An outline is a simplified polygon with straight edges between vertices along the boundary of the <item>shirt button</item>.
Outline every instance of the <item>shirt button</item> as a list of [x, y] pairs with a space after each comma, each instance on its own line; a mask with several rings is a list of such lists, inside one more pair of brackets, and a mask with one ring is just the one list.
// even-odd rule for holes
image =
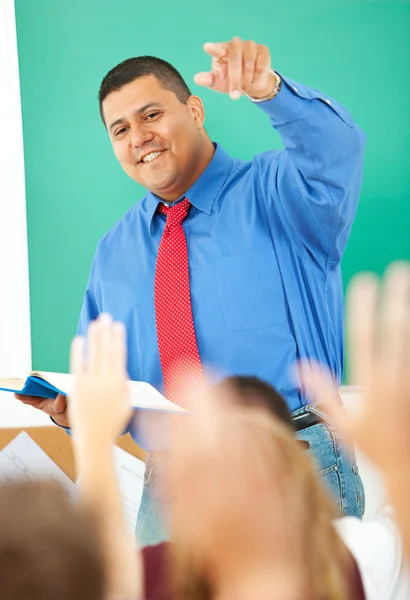
[[331, 101], [329, 99], [325, 99], [325, 102], [329, 105], [331, 105]]
[[293, 90], [297, 93], [298, 93], [298, 89], [295, 87], [293, 87]]

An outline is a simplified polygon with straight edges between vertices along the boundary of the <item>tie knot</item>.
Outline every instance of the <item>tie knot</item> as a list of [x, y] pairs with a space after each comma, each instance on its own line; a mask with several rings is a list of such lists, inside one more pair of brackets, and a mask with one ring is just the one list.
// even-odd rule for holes
[[174, 205], [169, 207], [159, 204], [159, 212], [166, 216], [166, 226], [169, 230], [169, 228], [181, 225], [188, 215], [190, 208], [191, 204], [187, 198], [178, 203]]

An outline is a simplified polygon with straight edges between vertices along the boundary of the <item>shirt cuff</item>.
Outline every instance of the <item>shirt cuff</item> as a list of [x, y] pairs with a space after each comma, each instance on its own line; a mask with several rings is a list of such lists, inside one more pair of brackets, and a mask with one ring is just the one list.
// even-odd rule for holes
[[60, 428], [65, 430], [70, 436], [71, 434], [71, 428], [62, 426], [60, 425], [50, 416], [50, 418], [53, 424]]
[[330, 108], [349, 126], [354, 127], [354, 124], [348, 112], [341, 106], [332, 99], [312, 88], [303, 85], [283, 76], [279, 73], [282, 80], [282, 85], [278, 94], [270, 101], [254, 103], [270, 117], [273, 126], [279, 126], [283, 124], [295, 121], [312, 101], [318, 100], [325, 106]]

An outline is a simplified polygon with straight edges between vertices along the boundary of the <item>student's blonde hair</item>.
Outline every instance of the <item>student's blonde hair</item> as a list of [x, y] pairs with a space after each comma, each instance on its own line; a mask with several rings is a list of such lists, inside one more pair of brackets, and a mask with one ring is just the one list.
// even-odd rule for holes
[[[266, 520], [271, 519], [273, 533], [277, 527], [278, 538], [272, 540], [272, 544], [280, 544], [284, 536], [293, 536], [292, 561], [296, 578], [302, 582], [303, 589], [299, 590], [305, 600], [346, 600], [349, 596], [349, 584], [348, 577], [352, 564], [352, 558], [336, 531], [332, 522], [337, 516], [337, 510], [330, 496], [317, 477], [314, 466], [307, 452], [302, 449], [294, 433], [286, 426], [270, 415], [266, 410], [248, 408], [240, 410], [232, 416], [232, 427], [240, 428], [246, 448], [244, 472], [253, 474], [249, 483], [244, 475], [244, 484], [256, 485], [255, 496], [259, 493], [265, 494], [264, 507], [272, 500], [272, 511], [266, 515]], [[212, 581], [192, 564], [192, 549], [183, 546], [176, 530], [174, 552], [176, 599], [181, 600], [211, 600], [217, 592]], [[249, 511], [258, 510], [258, 501], [255, 506], [249, 505]]]

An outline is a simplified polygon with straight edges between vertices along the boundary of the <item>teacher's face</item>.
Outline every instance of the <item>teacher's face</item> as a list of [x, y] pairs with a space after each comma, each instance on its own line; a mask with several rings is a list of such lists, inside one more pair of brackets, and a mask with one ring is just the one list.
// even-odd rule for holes
[[203, 105], [199, 97], [191, 96], [185, 104], [180, 102], [174, 92], [163, 88], [155, 76], [151, 75], [136, 79], [119, 90], [110, 93], [103, 102], [103, 115], [115, 154], [125, 172], [133, 179], [158, 196], [169, 201], [175, 200], [185, 193], [203, 171], [210, 159], [210, 148], [213, 147], [203, 127], [204, 119]]

